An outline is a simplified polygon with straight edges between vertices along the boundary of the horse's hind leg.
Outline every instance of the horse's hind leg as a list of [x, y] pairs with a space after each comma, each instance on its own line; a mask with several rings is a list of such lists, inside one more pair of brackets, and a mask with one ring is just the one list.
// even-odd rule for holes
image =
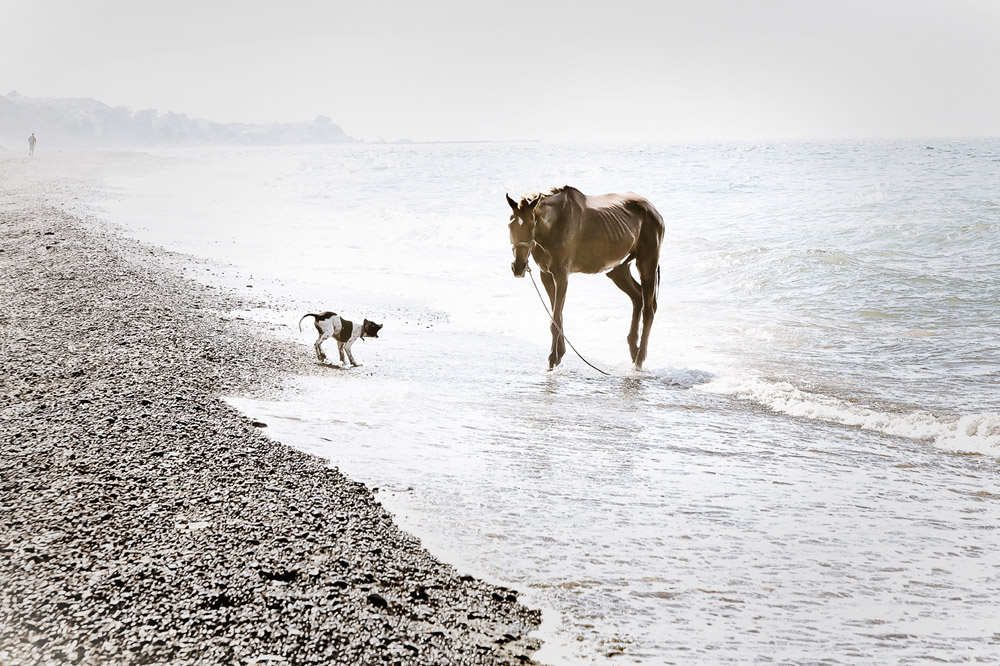
[[631, 273], [630, 264], [623, 263], [607, 273], [608, 277], [631, 299], [633, 306], [631, 325], [627, 339], [632, 360], [636, 362], [638, 353], [639, 323], [643, 305], [643, 298], [640, 286]]
[[642, 301], [642, 330], [638, 353], [635, 359], [635, 367], [640, 370], [646, 358], [648, 341], [657, 307], [657, 291], [659, 274], [658, 263], [658, 256], [643, 262], [636, 262], [640, 277]]

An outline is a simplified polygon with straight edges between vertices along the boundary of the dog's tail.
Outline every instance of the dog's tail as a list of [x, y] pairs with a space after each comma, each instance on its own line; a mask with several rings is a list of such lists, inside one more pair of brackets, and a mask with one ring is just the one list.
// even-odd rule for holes
[[300, 319], [298, 325], [300, 333], [301, 331], [301, 325], [305, 318], [309, 317], [313, 317], [314, 319], [318, 319], [320, 315], [314, 314], [310, 313], [306, 314]]

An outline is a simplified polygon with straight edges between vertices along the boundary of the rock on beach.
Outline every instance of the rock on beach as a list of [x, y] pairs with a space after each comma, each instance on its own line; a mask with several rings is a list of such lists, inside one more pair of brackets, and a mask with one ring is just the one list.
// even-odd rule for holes
[[[275, 385], [284, 373], [310, 373], [310, 355], [224, 313], [257, 305], [181, 277], [168, 253], [128, 240], [97, 220], [75, 215], [59, 204], [73, 189], [59, 178], [20, 187], [0, 178], [0, 259], [0, 665], [47, 664], [531, 664], [539, 613], [520, 605], [515, 592], [474, 579], [431, 557], [415, 538], [398, 529], [367, 487], [343, 476], [324, 461], [269, 439], [264, 428], [229, 407], [219, 396]], [[18, 165], [0, 155], [0, 177]]]

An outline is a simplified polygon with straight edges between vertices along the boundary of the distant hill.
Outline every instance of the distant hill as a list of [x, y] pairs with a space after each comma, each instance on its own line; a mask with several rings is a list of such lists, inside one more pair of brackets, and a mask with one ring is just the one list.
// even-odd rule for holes
[[34, 133], [38, 138], [39, 149], [80, 148], [133, 148], [210, 145], [276, 145], [341, 143], [355, 141], [329, 118], [320, 115], [313, 121], [265, 124], [221, 123], [170, 112], [163, 114], [151, 109], [133, 111], [124, 106], [111, 107], [95, 99], [61, 98], [28, 98], [12, 92], [0, 97], [0, 145], [11, 149], [26, 143], [29, 134]]

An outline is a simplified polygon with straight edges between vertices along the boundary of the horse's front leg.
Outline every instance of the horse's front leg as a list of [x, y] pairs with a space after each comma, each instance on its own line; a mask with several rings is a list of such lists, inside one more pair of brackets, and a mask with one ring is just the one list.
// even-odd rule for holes
[[563, 332], [563, 312], [566, 296], [568, 280], [568, 275], [564, 273], [549, 274], [543, 273], [543, 277], [548, 276], [551, 283], [551, 288], [546, 283], [546, 288], [549, 293], [552, 304], [552, 323], [550, 327], [552, 335], [552, 342], [549, 359], [549, 370], [559, 364], [565, 352], [565, 340]]
[[[549, 298], [550, 304], [550, 315], [555, 311], [556, 293], [555, 279], [552, 273], [540, 271], [540, 278], [543, 285]], [[556, 332], [553, 330], [554, 326], [550, 321], [550, 330], [552, 331], [553, 339], [549, 359], [549, 369], [551, 370], [554, 365], [559, 362], [556, 359]]]

